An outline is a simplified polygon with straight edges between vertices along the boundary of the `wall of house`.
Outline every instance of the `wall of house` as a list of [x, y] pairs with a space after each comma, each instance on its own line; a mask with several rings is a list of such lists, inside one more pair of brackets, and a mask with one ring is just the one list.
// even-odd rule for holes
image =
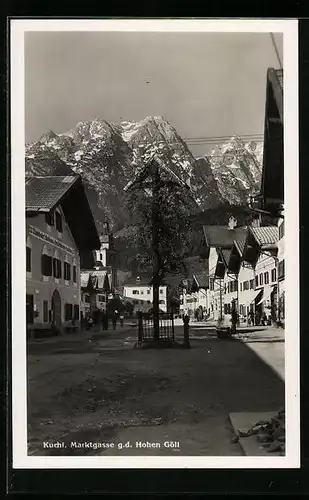
[[246, 262], [242, 262], [240, 268], [238, 276], [238, 312], [242, 318], [247, 318], [249, 312], [253, 307], [253, 301], [252, 303], [253, 293], [252, 293], [255, 289], [255, 272], [253, 268]]
[[[62, 233], [58, 232], [55, 227], [50, 227], [45, 220], [45, 214], [39, 214], [34, 217], [26, 217], [26, 244], [31, 250], [31, 271], [26, 273], [26, 291], [27, 295], [33, 296], [33, 302], [34, 314], [33, 323], [34, 327], [39, 328], [47, 326], [51, 321], [51, 306], [52, 296], [55, 290], [58, 290], [61, 300], [61, 322], [64, 323], [65, 319], [65, 303], [80, 306], [80, 263], [79, 252], [63, 214], [60, 206], [56, 209], [61, 213], [62, 219]], [[62, 278], [57, 278], [50, 276], [43, 276], [42, 271], [42, 257], [43, 249], [47, 249], [47, 252], [54, 258], [55, 256], [61, 260], [62, 272]], [[71, 276], [70, 280], [64, 280], [64, 261], [69, 263], [71, 267]], [[44, 318], [43, 305], [43, 301], [47, 301], [48, 314]], [[76, 283], [73, 282], [73, 264], [76, 265]]]
[[[280, 218], [278, 222], [279, 230], [279, 240], [277, 244], [278, 246], [278, 267], [279, 267], [279, 263], [284, 262], [285, 258], [285, 247], [284, 224], [284, 219]], [[279, 298], [280, 310], [280, 319], [284, 320], [285, 316], [284, 298], [285, 294], [285, 276], [281, 277], [278, 275]], [[279, 268], [278, 270], [279, 273]]]
[[[132, 285], [124, 285], [123, 292], [124, 299], [133, 299], [135, 304], [135, 308], [145, 309], [149, 309], [152, 307], [153, 299], [153, 290], [152, 286], [143, 285], [137, 284]], [[167, 287], [162, 285], [159, 289], [159, 306], [165, 313], [167, 310]]]

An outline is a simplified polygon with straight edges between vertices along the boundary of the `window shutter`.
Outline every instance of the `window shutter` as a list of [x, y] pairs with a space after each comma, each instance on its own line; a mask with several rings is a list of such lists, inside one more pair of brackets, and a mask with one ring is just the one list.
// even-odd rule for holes
[[75, 284], [77, 280], [76, 267], [77, 266], [73, 266], [73, 281]]

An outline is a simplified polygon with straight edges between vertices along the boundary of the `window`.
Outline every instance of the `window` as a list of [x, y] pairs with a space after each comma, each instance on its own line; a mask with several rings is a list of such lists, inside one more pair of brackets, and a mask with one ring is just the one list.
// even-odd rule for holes
[[49, 321], [49, 317], [48, 302], [47, 300], [43, 300], [43, 322], [46, 323]]
[[98, 301], [101, 302], [105, 302], [105, 296], [103, 295], [98, 295]]
[[224, 304], [224, 314], [227, 314], [227, 304]]
[[163, 290], [161, 288], [160, 290], [160, 294], [163, 294]]
[[159, 300], [159, 304], [165, 304], [165, 300]]
[[62, 233], [62, 218], [60, 213], [58, 212], [56, 212], [56, 228], [58, 232]]
[[244, 284], [240, 283], [240, 290], [242, 293], [243, 289], [243, 285]]
[[255, 286], [258, 287], [259, 285], [259, 280], [258, 276], [255, 276]]
[[259, 276], [259, 281], [260, 285], [263, 285], [263, 276], [262, 272]]
[[73, 319], [75, 320], [79, 320], [79, 305], [77, 304], [74, 305]]
[[264, 282], [266, 286], [269, 282], [269, 272], [265, 272], [264, 275]]
[[151, 304], [151, 301], [149, 300], [147, 300], [147, 304]]
[[250, 281], [250, 289], [253, 289], [254, 287], [254, 281], [252, 278]]
[[271, 278], [272, 282], [276, 282], [276, 273], [277, 275], [276, 270], [276, 268], [274, 268], [273, 270], [272, 268], [271, 274]]
[[138, 295], [139, 294], [139, 290], [134, 290], [131, 292], [135, 295]]
[[31, 272], [31, 248], [27, 246], [26, 249], [26, 270], [27, 272]]
[[76, 283], [77, 281], [77, 274], [76, 267], [77, 266], [73, 265], [73, 282]]
[[144, 291], [142, 290], [141, 289], [140, 294], [144, 294]]
[[54, 214], [53, 212], [49, 212], [45, 214], [45, 219], [46, 223], [50, 226], [54, 226]]
[[62, 269], [61, 262], [58, 258], [54, 258], [53, 261], [53, 277], [56, 278], [61, 278], [62, 276]]
[[64, 262], [64, 279], [68, 281], [71, 279], [71, 267], [69, 263], [68, 262]]
[[85, 303], [90, 303], [90, 297], [87, 295], [85, 295], [84, 299]]
[[68, 321], [72, 319], [73, 317], [73, 308], [72, 304], [66, 303], [65, 306], [65, 321]]
[[148, 294], [150, 294], [150, 290], [148, 288], [147, 293]]
[[102, 261], [103, 260], [103, 256], [101, 252], [100, 254], [100, 260]]
[[234, 291], [236, 291], [237, 293], [238, 287], [238, 280], [235, 280], [234, 283]]
[[52, 257], [46, 254], [43, 254], [42, 256], [41, 265], [42, 275], [45, 276], [52, 276]]
[[283, 238], [284, 236], [285, 229], [284, 226], [284, 220], [279, 227], [279, 240]]

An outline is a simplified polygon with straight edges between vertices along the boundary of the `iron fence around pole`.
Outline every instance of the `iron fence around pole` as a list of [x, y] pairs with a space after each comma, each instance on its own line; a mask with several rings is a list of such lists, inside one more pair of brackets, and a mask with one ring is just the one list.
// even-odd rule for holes
[[173, 342], [175, 341], [174, 320], [173, 313], [159, 313], [159, 336], [157, 333], [155, 322], [154, 313], [144, 313], [140, 312], [138, 322], [138, 343], [156, 341], [154, 340]]

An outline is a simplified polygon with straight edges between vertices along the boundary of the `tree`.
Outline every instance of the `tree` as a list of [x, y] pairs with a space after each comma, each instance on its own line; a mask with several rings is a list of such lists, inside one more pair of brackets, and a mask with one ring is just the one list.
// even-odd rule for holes
[[155, 155], [145, 164], [139, 167], [135, 180], [127, 188], [129, 195], [127, 199], [127, 207], [136, 229], [133, 235], [135, 245], [138, 252], [139, 260], [145, 267], [152, 265], [153, 304], [154, 320], [154, 337], [159, 340], [159, 287], [167, 273], [174, 273], [184, 270], [184, 260], [191, 236], [190, 214], [196, 209], [196, 204], [191, 198], [188, 186], [183, 180]]

